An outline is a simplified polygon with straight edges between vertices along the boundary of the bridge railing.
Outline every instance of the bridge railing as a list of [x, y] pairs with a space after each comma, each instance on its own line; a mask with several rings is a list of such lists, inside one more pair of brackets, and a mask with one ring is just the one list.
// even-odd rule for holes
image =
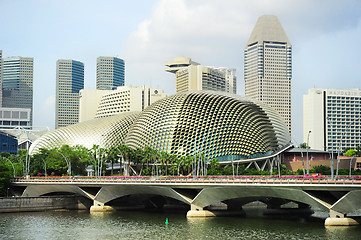
[[119, 177], [41, 177], [19, 178], [14, 178], [11, 182], [16, 183], [30, 182], [35, 183], [68, 183], [87, 184], [110, 183], [108, 184], [117, 183], [136, 183], [157, 184], [161, 183], [168, 184], [184, 184], [188, 183], [207, 184], [361, 184], [361, 177], [340, 177], [334, 180], [324, 177], [315, 178], [301, 177], [271, 177], [249, 176], [238, 176], [233, 178], [232, 176], [211, 176], [194, 178], [192, 177], [126, 177], [123, 176]]

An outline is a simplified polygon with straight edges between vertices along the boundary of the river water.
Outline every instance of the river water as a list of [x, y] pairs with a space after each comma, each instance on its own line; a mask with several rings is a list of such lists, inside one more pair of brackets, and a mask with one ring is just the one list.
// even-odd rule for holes
[[[120, 211], [112, 213], [90, 213], [86, 211], [57, 211], [22, 213], [0, 214], [0, 239], [74, 239], [78, 240], [87, 239], [202, 239], [265, 239], [269, 240], [284, 239], [290, 240], [295, 239], [361, 239], [361, 226], [351, 227], [324, 227], [324, 219], [320, 218], [305, 219], [299, 218], [286, 219], [262, 217], [262, 210], [258, 207], [245, 208], [248, 217], [221, 217], [201, 219], [187, 219], [185, 211], [166, 211], [158, 212], [136, 211]], [[315, 213], [324, 218], [325, 213]], [[168, 225], [164, 224], [168, 217]]]

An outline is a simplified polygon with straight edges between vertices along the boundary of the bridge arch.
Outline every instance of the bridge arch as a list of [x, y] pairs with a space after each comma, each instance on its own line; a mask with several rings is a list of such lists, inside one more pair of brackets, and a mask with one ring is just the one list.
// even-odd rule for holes
[[236, 187], [232, 186], [232, 187], [223, 186], [220, 187], [203, 188], [201, 192], [192, 200], [191, 204], [196, 206], [200, 208], [203, 208], [215, 203], [219, 202], [223, 202], [228, 200], [239, 199], [252, 199], [273, 198], [286, 199], [291, 201], [303, 203], [309, 205], [313, 207], [317, 207], [325, 210], [329, 210], [330, 206], [327, 204], [319, 201], [309, 194], [301, 189], [282, 188], [282, 187], [277, 188], [244, 186]]

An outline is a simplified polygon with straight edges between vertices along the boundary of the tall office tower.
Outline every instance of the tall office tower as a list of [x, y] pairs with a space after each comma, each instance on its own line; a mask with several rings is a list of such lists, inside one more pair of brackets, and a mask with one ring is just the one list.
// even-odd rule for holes
[[244, 51], [244, 68], [245, 90], [245, 95], [263, 102], [269, 105], [279, 112], [284, 119], [291, 134], [291, 89], [292, 67], [292, 47], [285, 32], [276, 16], [264, 15], [259, 18], [248, 41]]
[[125, 65], [124, 60], [114, 57], [98, 57], [97, 60], [97, 75], [96, 86], [97, 90], [111, 90], [115, 89], [119, 86], [124, 86], [125, 78]]
[[25, 108], [30, 109], [30, 126], [32, 126], [33, 104], [33, 58], [21, 57], [10, 57], [3, 59], [2, 82], [2, 107], [9, 108]]
[[70, 60], [57, 60], [56, 85], [56, 121], [55, 128], [63, 127], [80, 122], [79, 121], [79, 94], [80, 90], [84, 88], [84, 64], [78, 61]]
[[310, 148], [326, 151], [332, 151], [336, 152], [348, 148], [352, 148], [354, 149], [361, 145], [361, 89], [309, 89], [308, 94], [303, 96], [303, 134], [304, 142], [309, 143]]
[[207, 90], [228, 92], [232, 93], [236, 93], [236, 82], [235, 69], [226, 68], [222, 67], [223, 68], [208, 67], [201, 65], [198, 63], [194, 62], [189, 58], [175, 58], [173, 62], [167, 62], [164, 64], [168, 67], [164, 70], [176, 74], [176, 93], [181, 92], [197, 90]]

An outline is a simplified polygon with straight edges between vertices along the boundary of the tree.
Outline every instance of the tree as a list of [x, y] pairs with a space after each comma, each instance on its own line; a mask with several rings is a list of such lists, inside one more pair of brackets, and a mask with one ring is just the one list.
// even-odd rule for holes
[[6, 196], [7, 190], [10, 184], [10, 179], [11, 179], [13, 175], [13, 171], [2, 161], [0, 161], [0, 196]]
[[345, 155], [349, 157], [352, 157], [357, 155], [357, 151], [353, 149], [349, 149], [349, 151], [348, 149]]
[[310, 148], [310, 147], [305, 141], [303, 144], [302, 142], [299, 146], [299, 148], [304, 148], [305, 149]]
[[107, 149], [106, 154], [106, 162], [110, 162], [111, 164], [111, 171], [110, 175], [112, 176], [114, 173], [114, 164], [118, 159], [118, 154], [119, 152], [117, 148], [115, 147], [109, 147], [111, 148]]
[[215, 158], [211, 160], [209, 164], [208, 174], [211, 175], [219, 175], [221, 174], [221, 170], [219, 162], [219, 160]]

